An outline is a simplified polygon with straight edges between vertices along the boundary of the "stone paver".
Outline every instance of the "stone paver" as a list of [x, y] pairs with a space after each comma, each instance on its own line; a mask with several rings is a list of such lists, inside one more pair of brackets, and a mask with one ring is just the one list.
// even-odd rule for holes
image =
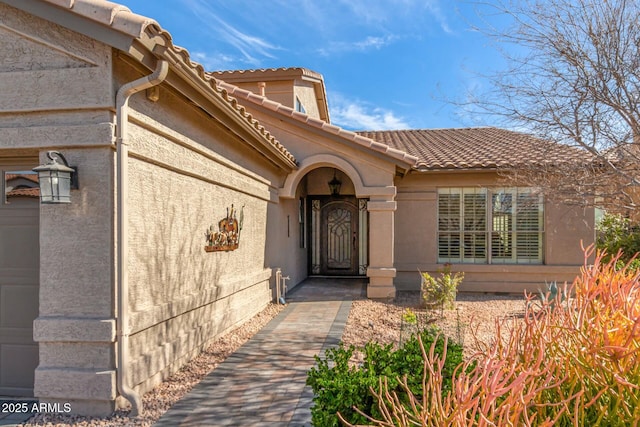
[[305, 385], [307, 371], [315, 364], [314, 356], [339, 343], [351, 306], [351, 299], [364, 293], [364, 281], [356, 279], [308, 279], [287, 296], [288, 306], [256, 335], [228, 358], [181, 400], [174, 405], [154, 426], [158, 427], [199, 426], [310, 426], [310, 410], [313, 394]]
[[[0, 426], [5, 427], [14, 427], [21, 424], [25, 421], [33, 416], [34, 414], [30, 412], [26, 413], [14, 412], [8, 412], [8, 406], [6, 413], [4, 410], [0, 411]], [[4, 402], [8, 402], [12, 401], [33, 403], [37, 401], [32, 398], [24, 398], [19, 397], [15, 398], [0, 398], [0, 406]]]

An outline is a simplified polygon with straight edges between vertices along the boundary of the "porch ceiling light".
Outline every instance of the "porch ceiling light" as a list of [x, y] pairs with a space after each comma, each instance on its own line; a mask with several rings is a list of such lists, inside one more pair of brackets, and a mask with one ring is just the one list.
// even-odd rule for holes
[[336, 177], [336, 171], [334, 168], [334, 175], [332, 180], [328, 182], [329, 189], [332, 196], [336, 196], [339, 195], [342, 182]]
[[[32, 169], [37, 172], [39, 181], [41, 202], [44, 204], [67, 204], [71, 203], [70, 194], [70, 189], [78, 189], [77, 172], [77, 167], [70, 167], [65, 158], [62, 154], [56, 151], [48, 151], [47, 156], [51, 161], [45, 164]], [[58, 159], [62, 160], [63, 164], [58, 163]]]

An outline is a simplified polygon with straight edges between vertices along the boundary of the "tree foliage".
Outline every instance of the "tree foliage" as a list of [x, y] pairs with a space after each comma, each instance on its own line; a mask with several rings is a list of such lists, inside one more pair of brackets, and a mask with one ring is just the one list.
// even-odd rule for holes
[[[488, 91], [473, 96], [469, 104], [481, 112], [504, 118], [509, 127], [523, 129], [546, 141], [558, 142], [585, 150], [585, 159], [590, 160], [582, 164], [547, 164], [543, 167], [506, 171], [508, 176], [519, 180], [535, 178], [538, 184], [558, 197], [574, 202], [602, 201], [605, 205], [634, 210], [638, 202], [637, 189], [640, 184], [640, 114], [639, 109], [640, 93], [640, 2], [634, 0], [498, 0], [477, 3], [479, 15], [485, 20], [477, 29], [499, 44], [508, 64], [506, 68], [486, 77], [490, 83]], [[506, 17], [510, 24], [506, 26], [491, 25]]]

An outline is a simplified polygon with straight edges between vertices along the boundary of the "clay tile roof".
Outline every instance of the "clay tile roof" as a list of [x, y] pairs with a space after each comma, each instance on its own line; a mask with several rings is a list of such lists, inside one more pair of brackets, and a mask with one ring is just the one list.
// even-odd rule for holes
[[417, 157], [416, 168], [425, 170], [490, 169], [515, 167], [519, 165], [554, 164], [570, 161], [585, 161], [589, 156], [585, 151], [551, 142], [545, 141], [523, 133], [491, 127], [467, 128], [420, 130], [370, 131], [357, 132], [361, 135], [395, 148]]
[[45, 3], [65, 9], [99, 24], [138, 39], [144, 38], [166, 49], [158, 49], [158, 55], [172, 62], [177, 61], [180, 66], [188, 70], [192, 79], [202, 82], [246, 120], [253, 129], [258, 133], [258, 137], [263, 138], [270, 149], [276, 152], [290, 167], [295, 167], [296, 161], [293, 155], [280, 143], [232, 97], [225, 90], [218, 87], [217, 80], [204, 70], [203, 65], [191, 60], [189, 52], [185, 49], [173, 44], [172, 38], [169, 32], [165, 30], [154, 20], [132, 12], [125, 6], [105, 0], [39, 0]]
[[272, 77], [276, 78], [287, 75], [291, 75], [309, 77], [319, 80], [323, 80], [322, 74], [316, 72], [306, 68], [300, 67], [279, 67], [281, 68], [259, 69], [215, 71], [210, 73], [223, 80], [231, 82], [237, 80], [247, 80], [252, 81], [259, 78]]
[[7, 198], [14, 197], [31, 197], [36, 198], [40, 196], [40, 189], [38, 188], [17, 188], [7, 192], [6, 195]]
[[231, 94], [236, 97], [250, 102], [294, 119], [309, 126], [322, 130], [333, 135], [337, 135], [343, 139], [361, 146], [384, 154], [396, 161], [410, 167], [415, 165], [417, 158], [412, 155], [408, 154], [406, 150], [391, 146], [377, 141], [357, 133], [349, 131], [323, 121], [319, 120], [269, 99], [261, 96], [228, 83], [220, 81], [219, 85]]
[[34, 173], [25, 174], [7, 173], [5, 175], [5, 180], [8, 181], [21, 178], [35, 183], [39, 183], [38, 175]]

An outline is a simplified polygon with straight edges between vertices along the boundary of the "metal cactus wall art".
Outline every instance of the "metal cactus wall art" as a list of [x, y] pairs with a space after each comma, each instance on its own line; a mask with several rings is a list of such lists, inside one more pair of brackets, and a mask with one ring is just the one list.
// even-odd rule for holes
[[205, 247], [205, 252], [226, 251], [233, 251], [239, 247], [240, 234], [243, 227], [244, 215], [244, 204], [241, 208], [239, 214], [232, 203], [231, 208], [227, 208], [227, 213], [226, 217], [219, 221], [216, 228], [213, 223], [205, 233], [207, 243]]

